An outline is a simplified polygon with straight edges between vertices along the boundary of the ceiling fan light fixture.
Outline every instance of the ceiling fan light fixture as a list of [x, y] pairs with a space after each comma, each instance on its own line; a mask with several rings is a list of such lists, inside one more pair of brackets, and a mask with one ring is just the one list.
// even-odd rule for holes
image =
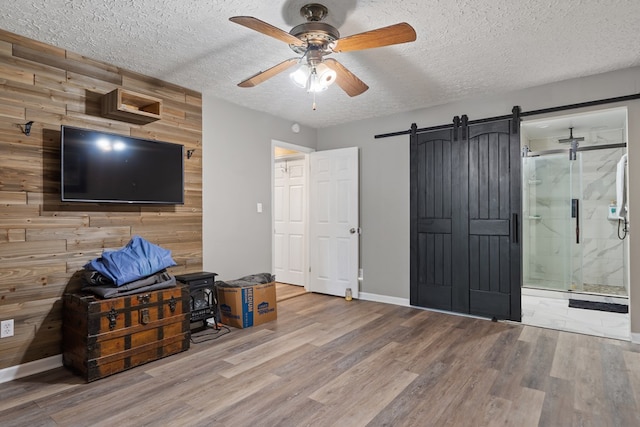
[[408, 23], [404, 22], [355, 34], [341, 38], [339, 31], [332, 25], [323, 21], [328, 14], [328, 8], [315, 2], [303, 6], [300, 11], [306, 22], [296, 26], [287, 32], [252, 16], [237, 16], [228, 18], [233, 22], [286, 43], [300, 57], [286, 60], [264, 71], [258, 73], [238, 83], [238, 87], [253, 87], [306, 59], [306, 64], [300, 65], [290, 76], [293, 83], [311, 93], [325, 91], [334, 81], [349, 97], [358, 96], [370, 88], [340, 63], [332, 58], [325, 58], [331, 66], [324, 66], [325, 56], [334, 53], [356, 51], [416, 41], [416, 32]]
[[290, 74], [291, 79], [295, 85], [301, 88], [305, 88], [309, 93], [314, 92], [321, 92], [326, 90], [336, 80], [337, 76], [336, 72], [325, 64], [324, 63], [320, 63], [315, 66], [308, 64], [301, 64], [295, 71]]
[[301, 88], [307, 88], [311, 73], [311, 68], [306, 64], [300, 64], [296, 69], [296, 70], [290, 73], [290, 77], [293, 83], [297, 86]]
[[316, 66], [315, 70], [316, 80], [315, 90], [311, 90], [317, 92], [326, 90], [330, 85], [334, 83], [337, 77], [336, 72], [325, 64], [321, 63]]

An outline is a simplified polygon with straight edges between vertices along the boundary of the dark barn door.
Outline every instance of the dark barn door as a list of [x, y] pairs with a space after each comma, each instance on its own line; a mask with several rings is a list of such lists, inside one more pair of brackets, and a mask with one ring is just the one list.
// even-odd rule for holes
[[520, 250], [518, 224], [520, 208], [520, 149], [519, 133], [513, 133], [511, 120], [502, 121], [468, 126], [464, 143], [468, 148], [468, 210], [469, 232], [468, 240], [469, 266], [469, 313], [503, 319], [520, 320]]
[[415, 305], [448, 310], [452, 310], [452, 195], [454, 168], [452, 159], [453, 141], [453, 129], [418, 134], [411, 147], [411, 205], [411, 265], [416, 267], [411, 269], [411, 282], [417, 286], [411, 286], [411, 302]]
[[514, 127], [512, 119], [466, 126], [465, 119], [460, 126], [456, 125], [449, 129], [412, 134], [411, 146], [411, 305], [421, 306], [502, 319], [521, 320], [520, 293], [520, 245], [519, 241], [520, 183], [519, 122]]

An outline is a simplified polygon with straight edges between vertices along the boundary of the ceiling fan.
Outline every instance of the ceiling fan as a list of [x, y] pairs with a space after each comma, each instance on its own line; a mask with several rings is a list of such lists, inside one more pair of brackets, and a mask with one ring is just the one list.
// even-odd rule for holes
[[361, 50], [415, 41], [417, 33], [408, 23], [401, 23], [341, 38], [337, 29], [331, 25], [321, 21], [328, 15], [328, 10], [324, 5], [313, 3], [301, 7], [300, 14], [308, 21], [294, 27], [289, 33], [256, 18], [248, 16], [231, 17], [230, 21], [241, 25], [287, 43], [293, 51], [301, 56], [288, 59], [264, 71], [261, 71], [239, 83], [239, 87], [253, 87], [286, 70], [295, 65], [300, 64], [297, 70], [290, 76], [297, 85], [306, 88], [308, 92], [318, 92], [326, 89], [334, 81], [351, 97], [359, 95], [367, 90], [368, 86], [334, 58], [325, 58], [328, 54]]

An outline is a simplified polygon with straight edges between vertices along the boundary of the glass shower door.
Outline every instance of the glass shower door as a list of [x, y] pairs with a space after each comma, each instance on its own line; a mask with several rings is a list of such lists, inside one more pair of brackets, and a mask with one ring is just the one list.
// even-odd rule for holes
[[577, 153], [576, 160], [570, 160], [565, 152], [533, 157], [523, 157], [523, 286], [527, 287], [561, 291], [582, 290], [582, 258], [579, 229], [581, 208], [580, 204], [581, 186], [581, 153]]

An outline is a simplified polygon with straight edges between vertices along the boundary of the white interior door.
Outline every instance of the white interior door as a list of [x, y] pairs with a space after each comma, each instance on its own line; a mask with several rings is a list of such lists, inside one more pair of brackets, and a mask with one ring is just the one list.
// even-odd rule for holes
[[306, 170], [304, 158], [294, 160], [277, 160], [274, 164], [274, 208], [273, 212], [274, 218], [274, 273], [278, 282], [304, 286], [305, 255], [306, 249], [305, 243], [306, 217]]
[[353, 297], [358, 299], [359, 229], [359, 216], [358, 147], [347, 148], [310, 153], [310, 213], [309, 217], [310, 261], [309, 291], [339, 296], [344, 296], [346, 288], [351, 288]]

